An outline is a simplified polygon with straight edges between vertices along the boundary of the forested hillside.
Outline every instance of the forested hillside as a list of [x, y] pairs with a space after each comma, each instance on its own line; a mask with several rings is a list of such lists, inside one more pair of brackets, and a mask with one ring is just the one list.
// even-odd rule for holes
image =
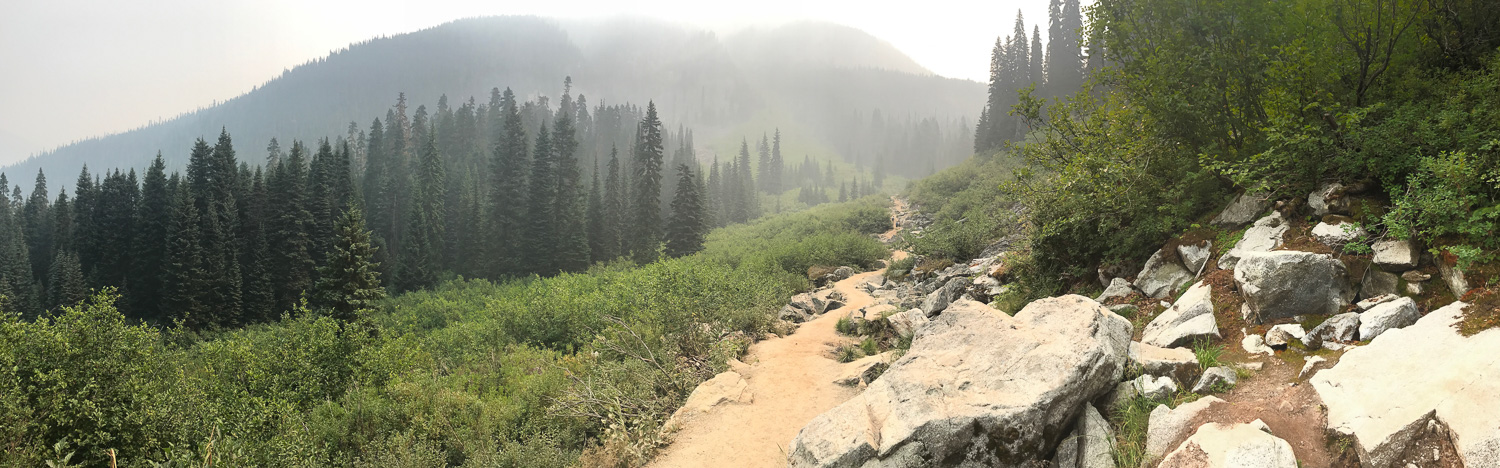
[[242, 146], [260, 148], [271, 139], [311, 141], [342, 136], [352, 139], [351, 121], [365, 129], [371, 117], [384, 115], [396, 95], [404, 93], [412, 108], [424, 103], [432, 113], [443, 98], [455, 109], [473, 97], [482, 106], [495, 86], [508, 86], [523, 100], [557, 94], [558, 82], [569, 75], [577, 82], [576, 94], [589, 96], [595, 104], [656, 101], [667, 127], [693, 126], [704, 152], [732, 158], [742, 137], [780, 127], [798, 159], [805, 153], [822, 160], [840, 160], [893, 174], [921, 176], [964, 159], [982, 84], [934, 76], [886, 43], [854, 29], [823, 23], [801, 23], [719, 37], [710, 32], [657, 20], [564, 21], [530, 17], [491, 17], [461, 20], [417, 32], [368, 40], [292, 69], [237, 98], [131, 131], [77, 142], [5, 168], [16, 183], [19, 174], [72, 174], [85, 164], [95, 168], [145, 168], [160, 151], [169, 170], [185, 168], [189, 160], [188, 142], [230, 129]]

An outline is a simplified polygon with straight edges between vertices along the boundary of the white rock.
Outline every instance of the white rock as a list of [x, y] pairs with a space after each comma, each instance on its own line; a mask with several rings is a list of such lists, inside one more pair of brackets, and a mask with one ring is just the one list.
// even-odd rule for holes
[[1068, 437], [1059, 445], [1056, 456], [1051, 466], [1055, 468], [1114, 468], [1115, 464], [1113, 459], [1114, 437], [1113, 431], [1108, 422], [1093, 405], [1085, 405]]
[[870, 383], [888, 368], [892, 353], [888, 351], [873, 356], [869, 356], [847, 363], [842, 364], [839, 376], [833, 382], [840, 385], [856, 387]]
[[1205, 338], [1220, 338], [1213, 312], [1214, 308], [1211, 296], [1211, 288], [1206, 282], [1199, 282], [1187, 291], [1178, 302], [1167, 309], [1149, 323], [1143, 333], [1142, 343], [1164, 348], [1169, 348], [1191, 343], [1194, 339]]
[[1326, 361], [1326, 359], [1320, 356], [1311, 356], [1306, 359], [1304, 365], [1299, 373], [1298, 379], [1303, 379], [1311, 375], [1317, 365], [1318, 364]]
[[1289, 443], [1268, 433], [1262, 429], [1265, 425], [1243, 424], [1230, 425], [1215, 423], [1209, 423], [1202, 426], [1178, 448], [1164, 458], [1158, 468], [1297, 468], [1298, 464], [1293, 449]]
[[1276, 348], [1284, 347], [1292, 341], [1302, 339], [1307, 334], [1299, 323], [1277, 325], [1270, 328], [1265, 335], [1265, 341], [1266, 345]]
[[1314, 216], [1321, 217], [1331, 213], [1329, 198], [1337, 191], [1344, 187], [1338, 183], [1326, 183], [1317, 190], [1310, 193], [1307, 200], [1309, 207], [1313, 209]]
[[1376, 242], [1372, 245], [1373, 255], [1372, 263], [1376, 266], [1387, 271], [1396, 272], [1401, 272], [1413, 269], [1418, 265], [1419, 257], [1418, 251], [1409, 240], [1388, 239]]
[[1072, 295], [1035, 301], [1011, 317], [971, 300], [957, 300], [915, 335], [911, 349], [863, 392], [809, 422], [790, 444], [790, 467], [906, 466], [905, 460], [938, 460], [966, 466], [997, 462], [1002, 455], [1008, 460], [1046, 460], [1084, 406], [1114, 387], [1123, 376], [1132, 324], [1087, 298]]
[[1179, 287], [1191, 281], [1195, 275], [1177, 262], [1168, 260], [1161, 250], [1157, 250], [1150, 258], [1137, 276], [1134, 286], [1147, 296], [1154, 298], [1163, 298], [1173, 295]]
[[911, 336], [919, 330], [924, 325], [930, 321], [925, 313], [919, 307], [914, 309], [888, 316], [887, 320], [890, 324], [897, 335], [902, 337]]
[[942, 312], [950, 303], [959, 298], [969, 281], [968, 277], [953, 277], [936, 290], [927, 295], [920, 308], [930, 317], [935, 314]]
[[1349, 301], [1351, 293], [1343, 263], [1327, 255], [1296, 251], [1276, 251], [1246, 254], [1235, 267], [1234, 278], [1255, 321], [1262, 322], [1299, 315], [1313, 315], [1337, 313]]
[[1241, 239], [1227, 252], [1221, 256], [1217, 266], [1221, 269], [1232, 269], [1236, 267], [1239, 259], [1249, 252], [1267, 252], [1281, 245], [1283, 237], [1289, 226], [1279, 213], [1273, 213], [1256, 221], [1254, 225], [1245, 231]]
[[663, 427], [664, 432], [675, 430], [692, 418], [707, 412], [719, 405], [729, 403], [748, 403], [753, 402], [753, 394], [748, 391], [748, 384], [739, 373], [732, 371], [725, 371], [704, 382], [694, 389], [682, 406], [674, 412]]
[[1196, 276], [1202, 271], [1204, 266], [1211, 255], [1213, 245], [1211, 241], [1205, 241], [1196, 245], [1179, 245], [1177, 248], [1179, 255], [1188, 271]]
[[1363, 467], [1389, 468], [1432, 421], [1445, 427], [1464, 467], [1500, 467], [1500, 406], [1495, 403], [1500, 387], [1500, 329], [1492, 329], [1464, 338], [1452, 326], [1460, 320], [1465, 303], [1458, 302], [1431, 312], [1412, 326], [1385, 332], [1379, 340], [1344, 353], [1336, 367], [1318, 372], [1310, 381], [1327, 408], [1327, 423], [1333, 432], [1352, 437]]
[[1454, 296], [1460, 298], [1470, 290], [1470, 286], [1467, 281], [1464, 271], [1456, 266], [1449, 266], [1446, 261], [1439, 259], [1437, 263], [1441, 277]]
[[1169, 397], [1177, 392], [1178, 388], [1174, 381], [1169, 377], [1164, 376], [1160, 377], [1153, 377], [1149, 375], [1141, 375], [1131, 382], [1135, 388], [1136, 394], [1144, 396], [1149, 399], [1156, 399]]
[[1192, 390], [1195, 393], [1204, 394], [1215, 390], [1215, 388], [1221, 385], [1232, 387], [1237, 384], [1237, 375], [1232, 368], [1224, 366], [1219, 366], [1206, 369]]
[[1400, 296], [1393, 294], [1384, 294], [1382, 295], [1374, 296], [1361, 301], [1355, 304], [1356, 309], [1360, 311], [1368, 310], [1377, 305], [1397, 300]]
[[1338, 247], [1353, 241], [1362, 236], [1367, 235], [1366, 231], [1355, 223], [1347, 223], [1331, 224], [1324, 222], [1319, 222], [1311, 231], [1312, 236], [1318, 241], [1326, 245], [1334, 247]]
[[1146, 443], [1142, 466], [1148, 467], [1155, 466], [1154, 462], [1159, 460], [1174, 448], [1171, 444], [1187, 435], [1195, 428], [1188, 426], [1199, 414], [1215, 403], [1223, 403], [1223, 400], [1213, 396], [1206, 396], [1192, 402], [1183, 404], [1174, 409], [1159, 404], [1149, 415]]
[[1269, 208], [1269, 198], [1267, 194], [1261, 193], [1246, 193], [1238, 196], [1209, 223], [1215, 226], [1230, 229], [1234, 229], [1249, 223], [1254, 220]]
[[1255, 334], [1247, 334], [1242, 340], [1242, 347], [1246, 353], [1252, 354], [1265, 354], [1274, 356], [1275, 350], [1266, 344], [1262, 336]]
[[1360, 325], [1360, 314], [1352, 312], [1332, 316], [1311, 330], [1301, 339], [1305, 348], [1314, 350], [1326, 347], [1332, 349], [1336, 341], [1354, 341]]
[[1265, 433], [1274, 435], [1274, 434], [1268, 425], [1261, 419], [1257, 419], [1247, 424], [1250, 426]]
[[1136, 292], [1130, 282], [1122, 278], [1113, 278], [1106, 289], [1095, 300], [1102, 303], [1110, 299], [1127, 297], [1131, 294]]
[[1403, 297], [1397, 300], [1380, 304], [1360, 314], [1359, 336], [1361, 340], [1369, 341], [1391, 329], [1402, 328], [1414, 324], [1421, 317], [1415, 301], [1408, 297]]
[[1170, 377], [1176, 381], [1185, 383], [1196, 377], [1199, 369], [1199, 364], [1195, 355], [1192, 350], [1185, 348], [1163, 348], [1141, 343], [1131, 342], [1130, 347], [1129, 358], [1131, 365], [1140, 367], [1144, 374], [1152, 376], [1163, 376]]

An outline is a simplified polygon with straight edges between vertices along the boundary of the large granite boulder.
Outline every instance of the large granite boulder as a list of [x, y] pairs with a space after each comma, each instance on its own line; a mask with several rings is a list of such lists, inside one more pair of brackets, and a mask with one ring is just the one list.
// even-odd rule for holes
[[1175, 408], [1170, 408], [1165, 405], [1159, 405], [1149, 414], [1145, 452], [1142, 458], [1142, 468], [1156, 466], [1154, 462], [1159, 460], [1174, 448], [1173, 444], [1188, 435], [1194, 428], [1191, 424], [1196, 417], [1214, 403], [1223, 403], [1223, 400], [1213, 396], [1206, 396], [1192, 402], [1182, 404]]
[[1430, 424], [1444, 428], [1456, 449], [1463, 467], [1500, 467], [1500, 404], [1495, 403], [1500, 391], [1500, 329], [1490, 329], [1465, 338], [1454, 328], [1467, 304], [1456, 302], [1427, 314], [1410, 327], [1386, 331], [1378, 340], [1346, 352], [1335, 366], [1311, 377], [1311, 384], [1327, 408], [1327, 421], [1330, 431], [1352, 438], [1363, 468], [1399, 468], [1402, 455]]
[[1253, 221], [1270, 207], [1270, 201], [1268, 195], [1264, 193], [1246, 193], [1238, 196], [1222, 211], [1209, 222], [1215, 226], [1227, 229], [1236, 229]]
[[1198, 428], [1195, 433], [1164, 458], [1158, 468], [1298, 468], [1299, 464], [1291, 445], [1286, 441], [1270, 434], [1253, 424], [1232, 424], [1208, 423]]
[[1318, 241], [1326, 245], [1337, 248], [1354, 241], [1368, 234], [1365, 230], [1357, 224], [1352, 222], [1335, 223], [1319, 222], [1311, 231], [1311, 235]]
[[1132, 325], [1088, 298], [1072, 295], [1035, 301], [1011, 317], [972, 300], [958, 300], [930, 323], [918, 330], [910, 350], [862, 393], [810, 421], [790, 444], [789, 465], [795, 467], [1025, 466], [1049, 458], [1088, 403], [1113, 388], [1123, 375]]
[[1217, 327], [1212, 299], [1211, 288], [1207, 283], [1200, 282], [1191, 288], [1174, 304], [1151, 321], [1144, 330], [1141, 343], [1163, 348], [1169, 348], [1187, 345], [1200, 338], [1219, 338], [1220, 334]]
[[1359, 336], [1361, 340], [1373, 340], [1378, 336], [1392, 329], [1402, 328], [1414, 324], [1421, 316], [1416, 303], [1412, 298], [1402, 297], [1396, 300], [1379, 304], [1360, 314]]
[[1212, 249], [1213, 245], [1212, 241], [1205, 240], [1197, 244], [1191, 245], [1181, 245], [1177, 246], [1177, 251], [1181, 260], [1188, 271], [1196, 276], [1203, 271], [1212, 253]]
[[1198, 361], [1193, 351], [1186, 348], [1164, 348], [1147, 344], [1132, 342], [1129, 349], [1129, 358], [1131, 365], [1139, 367], [1144, 375], [1169, 377], [1184, 384], [1193, 381], [1200, 370]]
[[1341, 183], [1326, 183], [1310, 193], [1307, 199], [1308, 206], [1312, 209], [1314, 216], [1321, 217], [1330, 214], [1344, 214], [1347, 208], [1347, 204], [1341, 195], [1344, 187]]
[[1191, 281], [1194, 277], [1193, 272], [1189, 272], [1181, 263], [1167, 257], [1163, 251], [1159, 250], [1152, 255], [1138, 275], [1133, 284], [1138, 289], [1146, 296], [1159, 299], [1168, 297], [1176, 293], [1179, 288]]
[[1303, 315], [1335, 314], [1348, 303], [1350, 289], [1345, 268], [1342, 262], [1327, 255], [1296, 251], [1275, 251], [1246, 254], [1235, 267], [1234, 278], [1244, 297], [1250, 319], [1261, 323], [1271, 320]]
[[1256, 252], [1267, 252], [1281, 245], [1283, 241], [1283, 237], [1289, 226], [1285, 219], [1277, 211], [1272, 214], [1259, 219], [1254, 225], [1246, 230], [1239, 241], [1228, 251], [1221, 256], [1218, 262], [1219, 269], [1231, 269], [1235, 268], [1240, 258], [1249, 253]]

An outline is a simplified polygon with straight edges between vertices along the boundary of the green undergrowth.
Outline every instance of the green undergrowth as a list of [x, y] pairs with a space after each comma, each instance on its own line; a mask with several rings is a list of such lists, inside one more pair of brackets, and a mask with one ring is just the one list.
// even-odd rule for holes
[[143, 467], [162, 462], [171, 466], [475, 466], [496, 467], [641, 466], [658, 447], [660, 425], [698, 383], [727, 368], [725, 363], [774, 326], [773, 314], [792, 294], [809, 286], [804, 274], [812, 264], [870, 267], [888, 254], [869, 234], [890, 225], [884, 206], [873, 198], [854, 203], [823, 206], [712, 232], [701, 254], [638, 266], [623, 262], [596, 266], [587, 272], [498, 283], [461, 279], [386, 300], [355, 322], [340, 322], [316, 310], [301, 309], [274, 323], [220, 332], [206, 338], [129, 323], [114, 307], [115, 292], [105, 291], [53, 317], [28, 322], [9, 312], [0, 318], [0, 467], [32, 467], [60, 461], [59, 444], [75, 466], [108, 466], [105, 449], [118, 449], [118, 467]]
[[1174, 408], [1202, 397], [1186, 390], [1181, 390], [1171, 396], [1153, 399], [1140, 396], [1128, 400], [1112, 410], [1110, 414], [1106, 415], [1115, 431], [1114, 455], [1117, 467], [1140, 467], [1145, 456], [1146, 439], [1151, 411], [1160, 405], [1166, 405], [1170, 408]]

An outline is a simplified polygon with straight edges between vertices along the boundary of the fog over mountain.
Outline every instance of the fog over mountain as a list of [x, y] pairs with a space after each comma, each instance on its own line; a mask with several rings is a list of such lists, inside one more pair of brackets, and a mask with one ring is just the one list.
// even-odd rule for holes
[[[25, 187], [39, 167], [55, 182], [71, 181], [85, 163], [92, 169], [145, 167], [159, 150], [171, 168], [183, 167], [194, 138], [213, 139], [223, 127], [233, 135], [242, 160], [257, 161], [270, 138], [307, 140], [344, 135], [351, 121], [365, 128], [373, 118], [382, 117], [402, 92], [411, 105], [434, 105], [443, 94], [455, 105], [471, 98], [485, 102], [492, 88], [512, 88], [520, 97], [560, 94], [564, 77], [572, 77], [574, 93], [586, 95], [592, 104], [655, 101], [669, 127], [683, 125], [696, 130], [702, 157], [727, 156], [737, 148], [714, 147], [716, 140], [734, 141], [774, 129], [819, 143], [846, 161], [872, 165], [876, 158], [886, 158], [889, 172], [916, 175], [955, 163], [967, 155], [967, 136], [985, 92], [982, 83], [936, 76], [885, 42], [853, 28], [826, 23], [804, 22], [738, 32], [727, 36], [668, 22], [648, 19], [558, 20], [534, 17], [487, 17], [460, 20], [412, 33], [368, 40], [299, 66], [234, 99], [127, 132], [89, 139], [49, 151], [2, 169]], [[923, 127], [925, 136], [891, 135], [890, 126]], [[904, 145], [890, 145], [881, 138], [902, 138]]]

